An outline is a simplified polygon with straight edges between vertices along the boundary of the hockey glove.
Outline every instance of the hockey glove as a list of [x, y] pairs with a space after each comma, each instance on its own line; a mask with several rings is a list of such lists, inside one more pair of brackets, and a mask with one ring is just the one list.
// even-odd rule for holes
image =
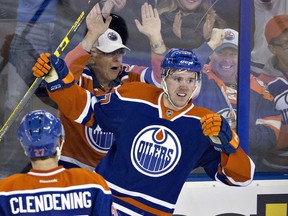
[[33, 75], [37, 77], [41, 77], [45, 76], [44, 82], [45, 80], [47, 88], [50, 92], [52, 92], [62, 88], [71, 86], [74, 82], [74, 78], [72, 73], [68, 70], [68, 68], [66, 64], [62, 59], [48, 53], [41, 53], [40, 56], [32, 69], [33, 73]]
[[225, 152], [226, 154], [234, 153], [239, 146], [239, 139], [236, 133], [232, 130], [231, 129], [228, 123], [225, 118], [218, 114], [208, 114], [204, 116], [203, 116], [200, 121], [202, 125], [202, 128], [204, 135], [209, 136], [210, 140], [211, 140], [212, 144], [216, 150]]
[[277, 78], [277, 79], [269, 83], [268, 84], [268, 89], [274, 98], [274, 103], [275, 109], [280, 111], [282, 115], [282, 123], [284, 124], [288, 124], [288, 82], [282, 78]]

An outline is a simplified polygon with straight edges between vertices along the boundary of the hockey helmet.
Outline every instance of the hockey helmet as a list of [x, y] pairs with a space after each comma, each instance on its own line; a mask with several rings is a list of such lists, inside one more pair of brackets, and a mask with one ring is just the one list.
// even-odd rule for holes
[[58, 139], [61, 138], [64, 140], [64, 130], [59, 118], [48, 112], [44, 110], [35, 110], [25, 115], [22, 120], [18, 129], [18, 138], [23, 148], [24, 148], [25, 154], [31, 158], [37, 158], [41, 157], [50, 156], [54, 154], [57, 150], [58, 143]]
[[197, 72], [198, 75], [200, 75], [201, 67], [202, 69], [201, 64], [198, 59], [196, 55], [190, 50], [182, 49], [178, 48], [174, 48], [169, 50], [162, 62], [161, 66], [162, 70], [161, 73], [162, 78], [168, 77], [166, 76], [169, 75], [169, 72], [171, 69], [185, 71]]

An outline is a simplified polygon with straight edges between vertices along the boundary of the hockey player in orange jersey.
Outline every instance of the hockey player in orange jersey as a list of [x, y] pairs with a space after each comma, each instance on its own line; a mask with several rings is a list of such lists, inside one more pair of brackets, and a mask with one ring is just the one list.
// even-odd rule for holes
[[230, 186], [247, 186], [252, 182], [255, 169], [254, 163], [242, 149], [237, 135], [230, 127], [227, 121], [222, 116], [202, 107], [194, 106], [192, 99], [198, 92], [201, 79], [201, 65], [196, 55], [191, 50], [171, 49], [167, 54], [162, 62], [162, 81], [163, 89], [147, 84], [138, 82], [131, 82], [117, 88], [114, 93], [97, 96], [75, 84], [73, 76], [69, 71], [64, 61], [54, 55], [42, 54], [33, 68], [34, 75], [38, 77], [46, 75], [45, 80], [50, 97], [58, 104], [59, 108], [67, 118], [94, 128], [98, 124], [105, 130], [115, 133], [116, 139], [107, 154], [98, 165], [95, 170], [102, 174], [111, 189], [114, 199], [113, 201], [122, 215], [155, 215], [172, 216], [181, 189], [191, 170], [202, 167], [210, 178]]
[[21, 215], [66, 215], [93, 215], [97, 216], [108, 215], [118, 215], [115, 209], [112, 205], [112, 198], [110, 189], [102, 176], [92, 171], [81, 168], [66, 169], [58, 165], [58, 160], [60, 156], [62, 147], [65, 137], [64, 130], [59, 118], [46, 111], [42, 110], [35, 110], [25, 115], [19, 126], [18, 133], [18, 138], [23, 148], [26, 155], [31, 158], [32, 168], [28, 173], [22, 174], [17, 174], [7, 177], [0, 181], [0, 216]]

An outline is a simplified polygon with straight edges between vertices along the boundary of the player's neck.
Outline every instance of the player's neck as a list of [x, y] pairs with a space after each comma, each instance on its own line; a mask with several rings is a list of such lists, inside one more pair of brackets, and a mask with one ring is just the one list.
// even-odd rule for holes
[[31, 162], [33, 169], [42, 170], [48, 170], [56, 168], [58, 165], [58, 160], [55, 158], [47, 158], [49, 159], [41, 160], [33, 161]]
[[167, 95], [168, 94], [164, 94], [163, 97], [163, 105], [167, 108], [172, 111], [178, 111], [184, 109], [188, 103], [190, 101], [187, 101], [187, 103], [181, 107], [176, 106], [172, 101]]

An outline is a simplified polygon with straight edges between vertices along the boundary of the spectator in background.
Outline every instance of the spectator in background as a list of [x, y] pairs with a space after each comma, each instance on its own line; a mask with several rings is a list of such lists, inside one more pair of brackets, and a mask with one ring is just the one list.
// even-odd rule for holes
[[287, 114], [288, 106], [287, 102], [288, 80], [288, 15], [278, 15], [271, 18], [267, 23], [265, 30], [265, 38], [268, 44], [268, 48], [272, 55], [272, 57], [267, 60], [261, 73], [253, 73], [268, 86], [268, 90], [271, 92], [274, 97], [275, 109], [280, 111], [282, 115], [282, 125], [281, 127], [277, 146], [267, 153], [265, 157], [264, 161], [268, 168], [273, 170], [286, 171], [287, 173], [288, 167], [288, 160], [287, 156], [288, 144], [288, 119]]
[[272, 54], [267, 47], [268, 45], [265, 39], [265, 27], [268, 21], [275, 15], [288, 14], [288, 1], [270, 0], [254, 0], [254, 37], [254, 44], [252, 48], [251, 55], [251, 70], [258, 73], [262, 73], [263, 66], [264, 66], [269, 58], [272, 57]]
[[[200, 93], [198, 97], [193, 101], [196, 105], [205, 107], [225, 117], [230, 124], [232, 128], [236, 128], [237, 112], [237, 99], [238, 67], [238, 32], [232, 29], [225, 29], [226, 33], [226, 37], [221, 45], [215, 49], [213, 53], [210, 57], [210, 62], [203, 67], [202, 85]], [[250, 77], [250, 101], [249, 124], [249, 155], [253, 158], [256, 165], [256, 171], [266, 171], [263, 167], [263, 154], [264, 154], [277, 146], [277, 140], [281, 123], [280, 120], [280, 113], [274, 109], [273, 98], [271, 94], [269, 94], [263, 83], [251, 74]]]
[[161, 31], [164, 41], [165, 45], [170, 48], [174, 47], [187, 48], [191, 49], [199, 47], [204, 42], [209, 40], [213, 28], [218, 28], [222, 29], [228, 26], [226, 23], [221, 17], [219, 17], [212, 6], [212, 2], [209, 0], [200, 0], [194, 1], [180, 0], [176, 1], [172, 0], [161, 0], [157, 5], [157, 9], [159, 13], [161, 22]]
[[[98, 3], [91, 11], [86, 19], [86, 25], [88, 30], [82, 41], [73, 50], [69, 52], [65, 58], [69, 67], [73, 73], [76, 81], [82, 87], [97, 95], [114, 92], [114, 89], [125, 83], [134, 81], [141, 82], [146, 82], [161, 87], [160, 82], [160, 73], [156, 74], [149, 68], [143, 66], [129, 65], [122, 62], [124, 54], [130, 50], [123, 42], [122, 37], [127, 41], [127, 28], [125, 22], [121, 17], [116, 15], [107, 16], [104, 22]], [[67, 167], [82, 167], [93, 170], [110, 148], [115, 137], [112, 132], [102, 131], [101, 127], [97, 125], [95, 128], [89, 128], [72, 121], [60, 112], [60, 117], [66, 131], [66, 139], [61, 158], [59, 163]], [[150, 20], [142, 24], [143, 33], [152, 41], [157, 41], [162, 40], [160, 32], [160, 23], [159, 19], [154, 21], [149, 17]], [[150, 5], [151, 16], [153, 12], [152, 8]], [[148, 10], [148, 4], [146, 4]]]
[[94, 172], [80, 168], [66, 170], [62, 166], [58, 166], [58, 162], [65, 136], [62, 124], [58, 118], [52, 114], [44, 110], [35, 110], [25, 115], [22, 120], [18, 129], [18, 138], [25, 153], [30, 159], [32, 164], [32, 168], [28, 173], [22, 174], [15, 174], [0, 181], [0, 212], [2, 216], [17, 215], [23, 214], [28, 215], [42, 214], [57, 215], [118, 215], [112, 204], [112, 197], [111, 192], [105, 180], [98, 174]]
[[287, 53], [288, 47], [288, 15], [278, 15], [273, 17], [268, 21], [264, 32], [265, 36], [265, 40], [267, 44], [267, 48], [272, 56], [265, 62], [264, 69], [259, 73], [254, 73], [260, 79], [266, 84], [271, 81], [278, 77], [281, 77], [288, 80], [288, 57]]
[[[165, 35], [165, 42], [168, 47], [184, 47], [188, 44], [187, 48], [198, 48], [204, 41], [202, 32], [199, 38], [198, 35], [199, 32], [203, 31], [203, 26], [206, 20], [205, 29], [206, 42], [208, 39], [213, 27], [223, 28], [227, 26], [226, 21], [229, 26], [237, 30], [239, 26], [239, 21], [240, 1], [238, 0], [233, 1], [227, 0], [205, 0], [197, 2], [176, 1], [172, 0], [171, 1], [163, 0], [160, 1], [152, 0], [145, 1], [141, 0], [106, 0], [100, 2], [103, 7], [102, 12], [105, 11], [104, 14], [108, 14], [112, 11], [124, 18], [127, 23], [130, 37], [127, 46], [130, 47], [133, 52], [128, 53], [124, 58], [124, 61], [131, 64], [146, 65], [150, 65], [150, 45], [148, 39], [138, 31], [134, 24], [134, 19], [141, 20], [141, 13], [140, 8], [145, 2], [159, 9], [160, 14], [167, 12], [163, 15], [165, 22], [163, 32], [168, 34]], [[175, 15], [177, 11], [171, 13], [170, 9], [175, 6], [175, 11], [178, 4], [184, 5], [182, 9], [179, 7], [182, 12], [182, 16], [185, 16], [183, 23], [183, 28], [181, 31], [181, 23], [178, 22], [182, 19], [178, 12], [177, 21], [175, 20], [176, 31], [179, 32], [183, 31], [183, 38], [185, 41], [185, 45], [180, 37], [175, 36], [172, 30], [172, 23], [173, 25]], [[194, 22], [199, 22], [199, 28], [194, 31], [195, 27], [192, 22], [201, 15], [203, 16], [202, 20], [198, 20]], [[201, 2], [202, 1], [201, 6], [194, 11], [193, 6]], [[193, 11], [189, 9], [190, 6], [187, 7], [189, 11], [185, 9], [185, 5], [190, 5], [190, 3]], [[172, 38], [171, 43], [167, 43], [168, 37]], [[219, 17], [220, 13], [225, 19], [225, 21]], [[216, 15], [214, 10], [214, 6], [218, 10]], [[195, 40], [197, 44], [193, 44]]]
[[[212, 53], [214, 49], [218, 47], [222, 42], [226, 32], [222, 29], [214, 28], [211, 30], [211, 34], [209, 40], [204, 42], [198, 47], [192, 50], [197, 54], [198, 58], [202, 65], [206, 63], [209, 57]], [[140, 33], [150, 35], [151, 29], [154, 33], [155, 26], [154, 22], [156, 23], [162, 23], [158, 14], [158, 10], [154, 8], [154, 16], [152, 10], [152, 6], [146, 3], [141, 6], [142, 22], [146, 27], [142, 26], [139, 20], [136, 19], [135, 22], [138, 29]], [[165, 43], [162, 39], [162, 34], [160, 33], [156, 40], [150, 41], [152, 53], [152, 57], [153, 69], [158, 71], [161, 67], [161, 61], [163, 60], [163, 56], [166, 54], [167, 48]], [[160, 24], [159, 28], [161, 28], [161, 24]], [[162, 30], [159, 31], [162, 32]]]

